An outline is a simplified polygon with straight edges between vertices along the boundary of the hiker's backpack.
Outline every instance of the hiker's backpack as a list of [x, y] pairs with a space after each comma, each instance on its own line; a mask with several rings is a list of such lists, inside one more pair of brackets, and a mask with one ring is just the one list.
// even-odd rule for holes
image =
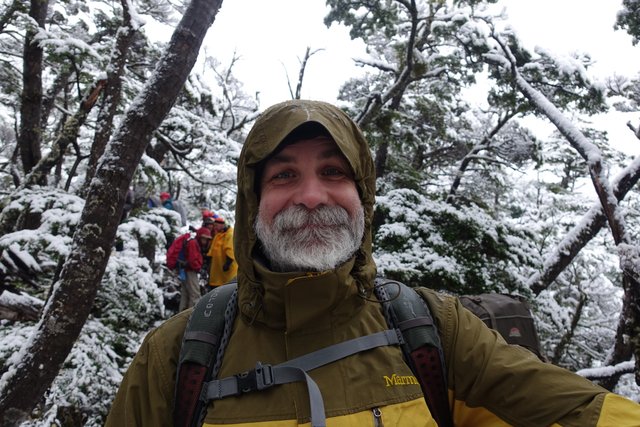
[[508, 343], [523, 346], [538, 356], [543, 361], [547, 361], [542, 352], [533, 317], [527, 300], [523, 297], [512, 295], [493, 293], [488, 293], [477, 295], [465, 295], [460, 297], [461, 303], [484, 322], [490, 328], [498, 331]]
[[183, 268], [186, 266], [186, 251], [187, 243], [194, 238], [190, 232], [179, 237], [172, 242], [167, 251], [166, 259], [166, 263], [167, 267], [171, 270]]
[[[232, 283], [215, 288], [198, 301], [188, 322], [183, 338], [177, 371], [174, 410], [174, 427], [190, 427], [201, 426], [210, 400], [267, 388], [279, 384], [296, 381], [306, 381], [310, 396], [312, 425], [321, 425], [324, 420], [324, 411], [321, 394], [306, 372], [317, 367], [375, 346], [397, 344], [401, 346], [405, 360], [419, 381], [429, 409], [439, 427], [453, 427], [448, 401], [447, 374], [439, 336], [428, 306], [421, 296], [413, 289], [399, 282], [378, 278], [374, 288], [381, 305], [390, 330], [334, 345], [275, 366], [263, 365], [259, 362], [253, 370], [220, 380], [216, 379], [221, 365], [225, 349], [231, 335], [237, 308], [237, 284]], [[354, 341], [358, 341], [357, 345], [349, 345]], [[314, 423], [321, 417], [322, 422]]]

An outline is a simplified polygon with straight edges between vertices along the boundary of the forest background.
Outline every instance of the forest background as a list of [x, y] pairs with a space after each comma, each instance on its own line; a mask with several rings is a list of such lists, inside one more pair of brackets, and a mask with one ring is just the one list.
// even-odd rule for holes
[[[101, 426], [123, 373], [145, 334], [177, 310], [177, 282], [163, 264], [166, 241], [185, 230], [176, 211], [147, 207], [147, 198], [167, 190], [187, 207], [190, 224], [199, 225], [201, 209], [213, 209], [233, 223], [236, 163], [246, 133], [262, 108], [259, 94], [247, 92], [234, 73], [242, 52], [221, 63], [214, 48], [200, 49], [222, 1], [145, 0], [113, 2], [90, 0], [4, 0], [0, 2], [0, 319], [0, 421], [2, 425], [45, 426]], [[363, 72], [344, 81], [335, 101], [363, 128], [375, 159], [378, 187], [374, 232], [375, 257], [381, 274], [414, 286], [422, 285], [456, 294], [507, 292], [526, 296], [532, 305], [548, 361], [576, 372], [636, 401], [640, 400], [640, 264], [639, 260], [640, 202], [637, 185], [640, 167], [636, 149], [622, 151], [593, 117], [613, 116], [640, 146], [639, 75], [593, 78], [589, 53], [558, 56], [546, 49], [525, 47], [495, 6], [498, 1], [388, 0], [378, 2], [327, 0], [326, 14], [317, 20], [344, 27], [367, 51], [355, 61]], [[311, 45], [300, 55], [297, 69], [283, 67], [292, 99], [303, 97], [308, 69], [333, 70], [322, 49]], [[637, 43], [640, 33], [640, 1], [624, 0], [613, 26]], [[135, 206], [127, 218], [120, 222], [126, 191], [135, 189]], [[149, 31], [156, 23], [172, 29], [172, 38], [161, 42]], [[554, 126], [553, 134], [529, 126], [528, 118], [537, 118]], [[116, 241], [123, 242], [124, 251], [112, 250]]]

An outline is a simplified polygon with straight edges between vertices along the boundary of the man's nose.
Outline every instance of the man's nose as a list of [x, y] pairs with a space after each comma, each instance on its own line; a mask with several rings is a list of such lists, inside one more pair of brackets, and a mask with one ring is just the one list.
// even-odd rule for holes
[[329, 200], [327, 189], [325, 185], [315, 176], [313, 177], [306, 177], [302, 179], [296, 190], [294, 197], [293, 203], [297, 205], [302, 205], [309, 209], [314, 209], [320, 205], [327, 204]]

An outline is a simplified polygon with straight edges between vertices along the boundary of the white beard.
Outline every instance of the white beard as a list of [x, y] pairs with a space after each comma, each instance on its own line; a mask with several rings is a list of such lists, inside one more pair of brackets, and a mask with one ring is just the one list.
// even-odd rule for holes
[[278, 213], [274, 218], [273, 225], [267, 224], [259, 213], [255, 223], [255, 230], [258, 238], [262, 244], [264, 253], [271, 263], [271, 268], [275, 271], [285, 272], [290, 271], [323, 271], [332, 269], [343, 263], [353, 256], [361, 244], [364, 232], [364, 208], [360, 205], [352, 219], [346, 210], [339, 206], [322, 206], [311, 210], [307, 209], [301, 206], [292, 206]]

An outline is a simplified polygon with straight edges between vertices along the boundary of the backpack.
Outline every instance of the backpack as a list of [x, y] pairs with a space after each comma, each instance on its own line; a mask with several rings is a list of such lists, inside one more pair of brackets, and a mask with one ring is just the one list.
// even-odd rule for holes
[[267, 388], [279, 384], [296, 381], [306, 381], [310, 396], [312, 425], [324, 425], [324, 413], [321, 394], [306, 372], [311, 369], [376, 346], [397, 344], [401, 346], [404, 358], [420, 383], [428, 408], [439, 427], [453, 427], [448, 400], [447, 373], [439, 335], [427, 304], [415, 290], [399, 282], [376, 278], [375, 293], [382, 305], [383, 311], [393, 336], [380, 340], [377, 333], [327, 347], [276, 366], [262, 365], [259, 361], [253, 370], [220, 380], [216, 380], [226, 346], [231, 335], [237, 308], [237, 284], [234, 282], [215, 288], [198, 301], [190, 317], [183, 338], [177, 370], [174, 409], [174, 427], [191, 427], [202, 426], [209, 400]]
[[488, 293], [477, 295], [464, 295], [460, 297], [461, 304], [478, 317], [490, 328], [498, 331], [508, 343], [523, 346], [538, 356], [541, 361], [547, 361], [542, 352], [533, 317], [528, 302], [524, 297], [497, 293]]
[[186, 247], [188, 242], [194, 238], [190, 232], [179, 237], [172, 242], [167, 251], [166, 259], [166, 263], [167, 267], [171, 270], [178, 269], [183, 269], [187, 265], [186, 258]]

